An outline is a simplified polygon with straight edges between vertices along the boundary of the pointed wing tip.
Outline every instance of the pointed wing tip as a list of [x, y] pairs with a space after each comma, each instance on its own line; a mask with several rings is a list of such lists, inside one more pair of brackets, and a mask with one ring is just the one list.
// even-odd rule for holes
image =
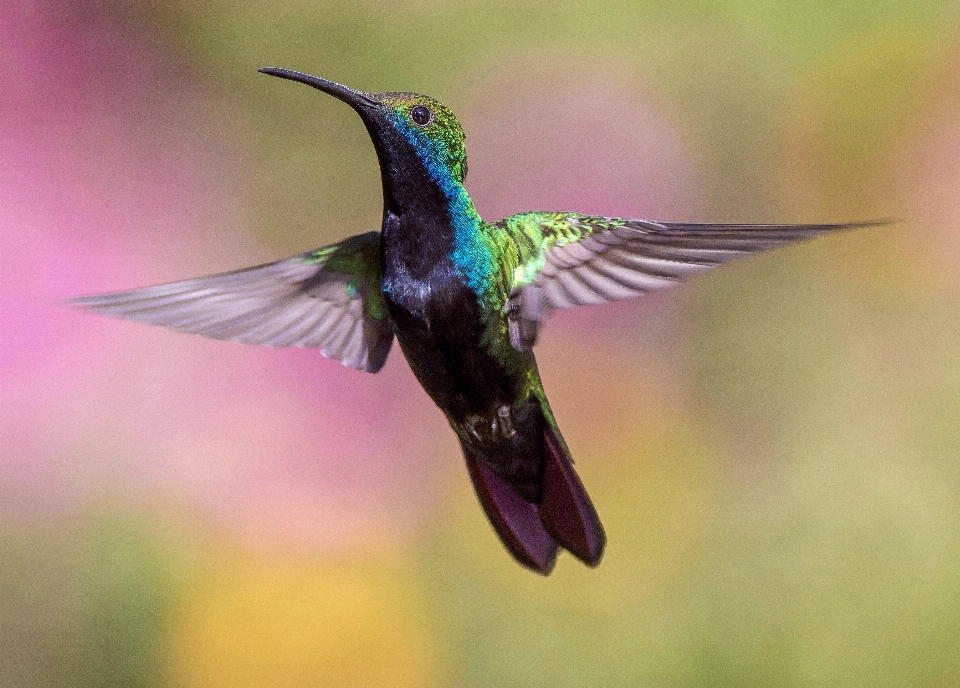
[[126, 314], [113, 312], [110, 306], [116, 306], [123, 300], [116, 298], [124, 293], [115, 293], [70, 297], [58, 300], [58, 304], [65, 307], [86, 310], [102, 315], [119, 319], [131, 319]]
[[95, 308], [100, 297], [96, 295], [87, 295], [83, 296], [66, 297], [56, 300], [60, 305], [73, 308], [86, 308], [88, 309]]
[[856, 223], [852, 223], [851, 228], [862, 227], [883, 226], [906, 223], [908, 221], [906, 218], [898, 217], [887, 217]]
[[879, 227], [900, 224], [906, 221], [904, 218], [894, 217], [886, 217], [860, 221], [821, 224], [799, 225], [797, 226], [807, 226], [814, 230], [820, 229], [822, 232], [843, 231], [875, 227]]

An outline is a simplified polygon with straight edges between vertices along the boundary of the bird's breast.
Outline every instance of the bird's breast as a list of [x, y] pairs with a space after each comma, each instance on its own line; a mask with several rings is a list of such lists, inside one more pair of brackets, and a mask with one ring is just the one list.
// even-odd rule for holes
[[400, 217], [386, 211], [383, 231], [381, 275], [385, 299], [399, 344], [419, 381], [452, 422], [496, 412], [502, 404], [513, 407], [527, 398], [527, 372], [534, 364], [530, 353], [522, 354], [511, 349], [505, 323], [501, 323], [502, 312], [471, 285], [471, 273], [455, 261], [456, 245], [454, 228], [446, 218], [424, 214]]
[[476, 295], [471, 293], [457, 273], [452, 263], [435, 265], [427, 274], [414, 275], [403, 263], [386, 267], [382, 276], [384, 295], [387, 302], [394, 309], [402, 310], [410, 317], [421, 320], [441, 318], [452, 310], [466, 298], [476, 300]]
[[465, 298], [472, 298], [466, 285], [451, 257], [454, 246], [454, 232], [446, 209], [436, 212], [409, 213], [401, 216], [386, 212], [383, 229], [382, 281], [385, 298], [392, 308], [402, 310], [415, 319], [439, 318]]

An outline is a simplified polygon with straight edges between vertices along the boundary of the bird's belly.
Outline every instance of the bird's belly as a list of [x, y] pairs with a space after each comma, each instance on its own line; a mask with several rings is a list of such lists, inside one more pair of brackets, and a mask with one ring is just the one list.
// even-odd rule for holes
[[459, 283], [446, 283], [442, 287], [424, 288], [418, 292], [427, 296], [413, 304], [385, 295], [399, 344], [414, 373], [425, 390], [452, 421], [462, 422], [471, 417], [488, 415], [503, 405], [514, 406], [525, 400], [529, 394], [527, 371], [534, 366], [532, 355], [511, 350], [504, 355], [503, 345], [509, 346], [509, 340], [497, 341], [500, 328], [495, 320], [500, 313], [485, 314], [474, 291]]
[[385, 294], [398, 342], [419, 382], [444, 413], [465, 448], [469, 447], [470, 455], [482, 459], [494, 472], [513, 486], [529, 501], [540, 501], [544, 418], [539, 399], [533, 393], [531, 382], [537, 378], [534, 358], [530, 351], [520, 352], [512, 348], [502, 314], [498, 309], [484, 311], [476, 293], [459, 282], [448, 282], [441, 287], [411, 289], [407, 293], [428, 294], [430, 298], [401, 301]]

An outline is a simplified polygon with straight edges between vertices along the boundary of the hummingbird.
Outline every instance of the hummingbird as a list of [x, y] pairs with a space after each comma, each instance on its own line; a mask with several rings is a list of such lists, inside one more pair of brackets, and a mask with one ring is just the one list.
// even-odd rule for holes
[[525, 212], [492, 223], [482, 220], [465, 188], [467, 161], [463, 130], [452, 112], [433, 97], [407, 92], [366, 93], [302, 72], [270, 67], [259, 72], [311, 86], [351, 106], [363, 121], [377, 154], [382, 179], [383, 211], [381, 228], [285, 259], [236, 271], [135, 290], [76, 298], [72, 303], [108, 315], [247, 344], [311, 347], [351, 368], [376, 374], [384, 365], [395, 338], [420, 384], [446, 417], [458, 439], [477, 498], [506, 550], [522, 565], [547, 576], [562, 548], [592, 568], [600, 563], [607, 540], [598, 514], [580, 479], [548, 401], [533, 352], [541, 324], [553, 310], [629, 298], [674, 285], [737, 258], [815, 236], [878, 223], [768, 225], [696, 224], [596, 216], [567, 212]]

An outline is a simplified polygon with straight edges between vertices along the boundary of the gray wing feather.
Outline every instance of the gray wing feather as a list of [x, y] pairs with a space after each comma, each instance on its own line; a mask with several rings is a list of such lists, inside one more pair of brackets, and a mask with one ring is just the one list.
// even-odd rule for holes
[[135, 290], [76, 298], [71, 303], [110, 316], [165, 326], [179, 331], [247, 344], [320, 348], [325, 357], [339, 360], [346, 366], [375, 373], [384, 365], [393, 337], [392, 326], [387, 318], [375, 318], [368, 314], [362, 290], [350, 287], [355, 276], [327, 270], [323, 250], [306, 253], [276, 262], [232, 272]]
[[[798, 241], [838, 231], [867, 226], [886, 224], [891, 221], [811, 225], [753, 225], [666, 223], [638, 220], [619, 221], [608, 218], [597, 218], [605, 222], [623, 222], [621, 225], [587, 234], [577, 241], [552, 246], [544, 251], [544, 263], [534, 279], [511, 295], [509, 304], [511, 341], [516, 349], [527, 350], [535, 343], [538, 323], [554, 309], [625, 299], [672, 286], [730, 261], [758, 252], [773, 249]], [[582, 224], [590, 221], [586, 218], [578, 218]]]

